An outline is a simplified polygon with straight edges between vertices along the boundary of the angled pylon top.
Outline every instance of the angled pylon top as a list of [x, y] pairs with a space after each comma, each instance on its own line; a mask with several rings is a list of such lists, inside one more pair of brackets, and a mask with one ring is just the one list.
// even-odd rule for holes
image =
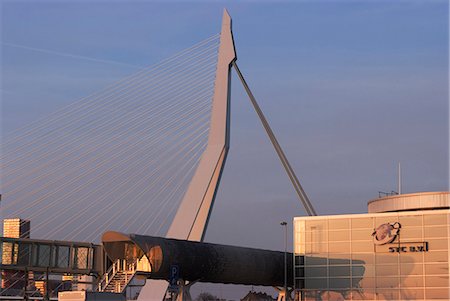
[[226, 9], [224, 9], [221, 30], [219, 51], [216, 77], [212, 111], [211, 114], [211, 128], [209, 136], [208, 145], [222, 144], [226, 143], [228, 146], [229, 140], [229, 120], [227, 120], [229, 95], [229, 77], [231, 65], [236, 59], [236, 55], [232, 31], [232, 20]]
[[222, 24], [214, 89], [211, 114], [210, 128], [207, 146], [202, 156], [198, 166], [175, 216], [166, 236], [170, 238], [185, 239], [196, 241], [202, 241], [205, 234], [209, 218], [216, 194], [227, 155], [229, 147], [230, 109], [229, 111], [230, 95], [230, 74], [232, 63], [236, 60], [236, 56], [231, 26], [231, 18], [227, 11], [224, 9]]

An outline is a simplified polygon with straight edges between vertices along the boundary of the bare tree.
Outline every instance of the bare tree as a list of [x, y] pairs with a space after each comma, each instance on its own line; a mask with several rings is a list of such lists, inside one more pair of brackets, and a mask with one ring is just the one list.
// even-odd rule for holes
[[216, 301], [220, 299], [218, 297], [211, 294], [212, 293], [204, 292], [203, 292], [199, 294], [199, 296], [194, 300], [197, 301]]

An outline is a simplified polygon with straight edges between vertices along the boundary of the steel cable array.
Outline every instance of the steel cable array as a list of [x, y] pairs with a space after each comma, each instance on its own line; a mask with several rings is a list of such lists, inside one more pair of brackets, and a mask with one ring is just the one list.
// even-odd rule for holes
[[31, 238], [89, 241], [97, 242], [104, 231], [113, 230], [152, 235], [164, 235], [193, 174], [207, 143], [219, 43], [220, 35], [214, 35], [158, 64], [141, 70], [101, 91], [79, 100], [47, 117], [22, 128], [5, 138], [2, 147], [2, 218], [13, 218], [18, 217], [31, 220]]

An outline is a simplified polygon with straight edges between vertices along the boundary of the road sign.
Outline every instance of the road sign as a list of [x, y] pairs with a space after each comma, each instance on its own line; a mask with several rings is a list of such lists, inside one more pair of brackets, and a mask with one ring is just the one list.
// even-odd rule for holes
[[172, 265], [170, 268], [169, 286], [169, 290], [178, 290], [179, 271], [179, 266], [177, 265]]

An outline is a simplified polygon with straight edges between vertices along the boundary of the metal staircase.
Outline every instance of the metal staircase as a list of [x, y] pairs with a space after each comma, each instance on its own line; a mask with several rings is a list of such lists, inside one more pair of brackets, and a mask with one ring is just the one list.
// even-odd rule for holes
[[115, 262], [114, 262], [108, 270], [99, 281], [97, 289], [98, 291], [103, 292], [123, 293], [130, 282], [136, 274], [137, 261], [130, 262], [123, 259], [119, 259]]

